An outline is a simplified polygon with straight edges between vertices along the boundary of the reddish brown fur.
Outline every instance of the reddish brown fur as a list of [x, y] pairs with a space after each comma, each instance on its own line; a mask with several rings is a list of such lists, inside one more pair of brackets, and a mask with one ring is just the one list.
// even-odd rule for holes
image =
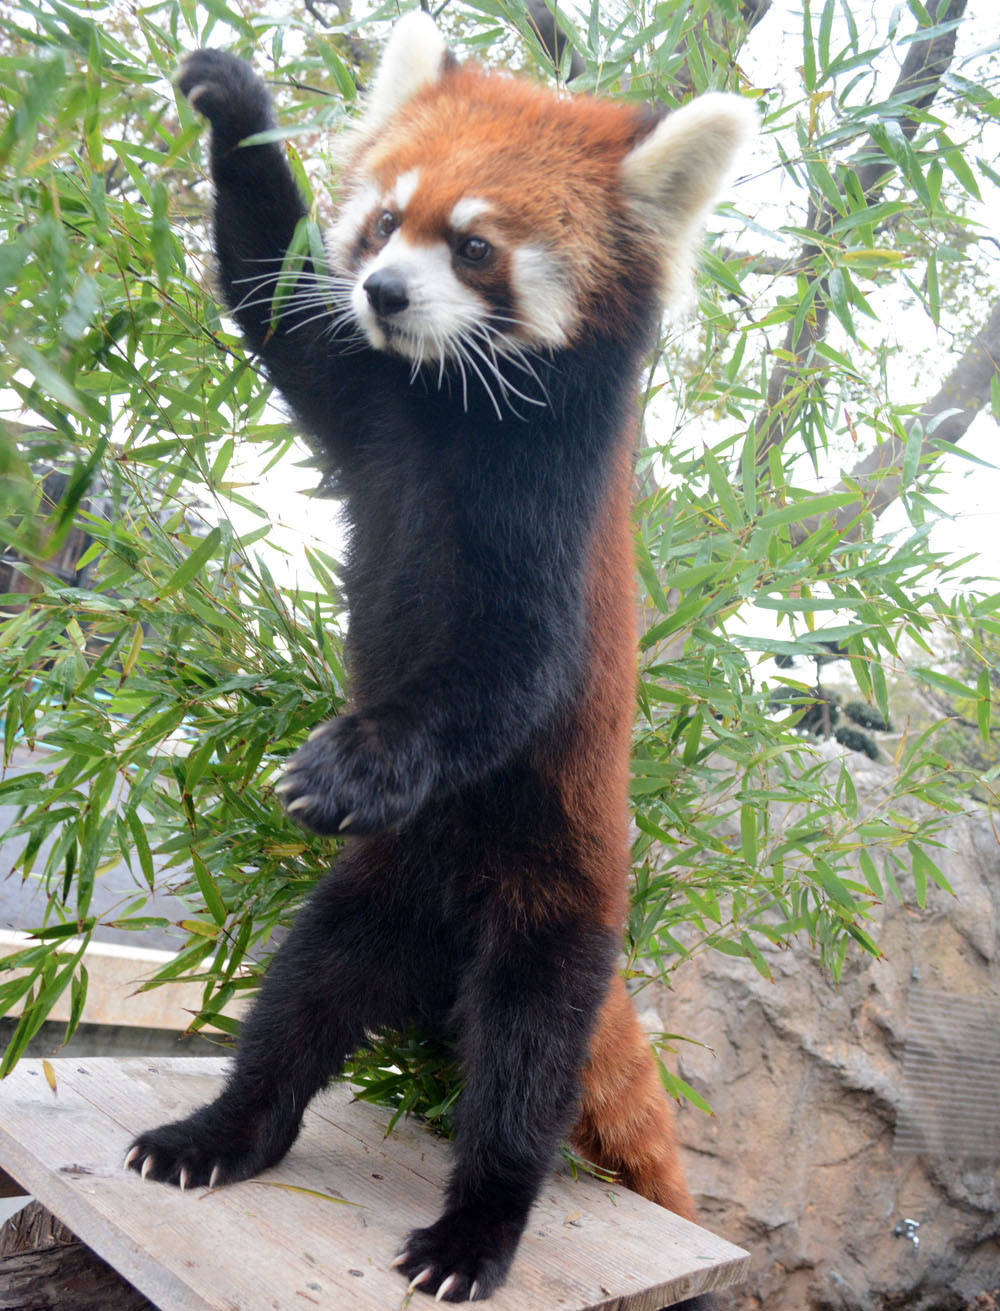
[[571, 1136], [571, 1144], [582, 1157], [619, 1176], [624, 1184], [650, 1199], [687, 1218], [695, 1219], [695, 1210], [679, 1158], [671, 1108], [665, 1096], [649, 1044], [620, 977], [616, 975], [601, 1013], [590, 1056], [582, 1075], [583, 1094], [579, 1119]]
[[[583, 840], [583, 863], [592, 880], [591, 893], [603, 921], [619, 927], [626, 911], [629, 867], [627, 820], [628, 755], [635, 700], [635, 642], [634, 565], [630, 509], [632, 476], [631, 441], [627, 435], [620, 444], [614, 475], [594, 541], [588, 592], [590, 646], [587, 684], [576, 707], [574, 727], [556, 768], [564, 808]], [[588, 1062], [583, 1073], [580, 1115], [570, 1141], [582, 1157], [619, 1176], [624, 1185], [690, 1219], [695, 1215], [679, 1157], [670, 1105], [665, 1095], [650, 1047], [620, 976], [615, 976], [601, 1011]]]
[[533, 84], [466, 66], [452, 69], [408, 103], [403, 116], [361, 156], [361, 169], [388, 189], [397, 177], [417, 167], [421, 180], [405, 212], [405, 231], [412, 242], [440, 240], [443, 220], [461, 198], [472, 196], [497, 202], [501, 213], [476, 222], [477, 233], [502, 245], [542, 244], [554, 253], [571, 278], [581, 317], [602, 319], [605, 329], [629, 318], [622, 282], [639, 276], [655, 282], [657, 273], [648, 234], [639, 234], [621, 191], [619, 174], [622, 158], [649, 129], [650, 121], [641, 109], [584, 97], [563, 98]]
[[[475, 231], [502, 249], [527, 243], [545, 245], [570, 273], [581, 318], [629, 330], [628, 289], [638, 279], [657, 280], [651, 243], [625, 205], [619, 180], [621, 160], [649, 128], [643, 111], [583, 97], [564, 99], [522, 81], [460, 67], [407, 103], [405, 115], [363, 155], [359, 167], [389, 191], [398, 176], [419, 168], [420, 182], [406, 208], [403, 227], [410, 242], [439, 242], [448, 215], [460, 199], [472, 196], [497, 203], [497, 212], [476, 220]], [[628, 906], [628, 755], [635, 700], [635, 613], [631, 505], [634, 429], [622, 434], [588, 560], [588, 658], [586, 682], [572, 711], [536, 766], [560, 799], [575, 842], [567, 867], [583, 872], [584, 884], [564, 878], [557, 852], [545, 871], [527, 861], [521, 880], [505, 867], [504, 882], [511, 911], [520, 921], [549, 922], [586, 904], [587, 913], [606, 926], [620, 928]], [[695, 1213], [677, 1151], [672, 1114], [647, 1040], [620, 977], [613, 978], [582, 1079], [581, 1108], [571, 1141], [578, 1152], [645, 1196], [691, 1219]], [[491, 276], [508, 277], [504, 263]]]

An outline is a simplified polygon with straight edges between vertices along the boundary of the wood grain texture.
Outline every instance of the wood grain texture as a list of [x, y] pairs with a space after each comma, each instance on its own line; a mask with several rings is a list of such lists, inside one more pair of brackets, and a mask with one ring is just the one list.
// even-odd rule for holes
[[[417, 1123], [403, 1122], [385, 1139], [390, 1112], [352, 1101], [349, 1089], [338, 1085], [312, 1102], [297, 1142], [281, 1165], [257, 1179], [214, 1191], [181, 1191], [145, 1181], [121, 1166], [133, 1133], [190, 1111], [217, 1092], [225, 1063], [202, 1059], [54, 1060], [56, 1092], [48, 1087], [39, 1061], [23, 1061], [0, 1087], [0, 1164], [90, 1247], [164, 1311], [288, 1311], [311, 1306], [385, 1311], [405, 1306], [405, 1285], [388, 1266], [410, 1228], [436, 1219], [449, 1163], [449, 1147]], [[555, 1172], [535, 1207], [507, 1285], [490, 1300], [491, 1311], [653, 1311], [704, 1290], [724, 1288], [744, 1278], [749, 1259], [744, 1251], [624, 1189]], [[416, 1295], [415, 1307], [434, 1304]]]
[[157, 1311], [150, 1302], [79, 1240], [45, 1208], [35, 1201], [0, 1227], [0, 1311]]

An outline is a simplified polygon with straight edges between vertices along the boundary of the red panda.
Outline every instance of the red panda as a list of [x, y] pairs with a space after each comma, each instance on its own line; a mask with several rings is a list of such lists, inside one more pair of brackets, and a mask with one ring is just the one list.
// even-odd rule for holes
[[628, 883], [627, 774], [636, 671], [630, 500], [637, 378], [663, 306], [681, 292], [701, 221], [754, 118], [740, 97], [711, 94], [664, 118], [632, 105], [563, 94], [453, 60], [431, 19], [411, 12], [393, 29], [365, 114], [349, 137], [342, 203], [327, 240], [327, 269], [305, 259], [292, 291], [274, 296], [303, 205], [279, 144], [240, 144], [275, 123], [268, 93], [246, 64], [220, 51], [199, 50], [183, 64], [178, 87], [210, 122], [216, 249], [223, 294], [245, 335], [342, 488], [351, 532], [345, 567], [351, 711], [316, 729], [292, 758], [276, 790], [289, 816], [318, 833], [345, 835], [345, 847], [272, 962], [220, 1097], [185, 1120], [141, 1134], [126, 1157], [133, 1170], [182, 1187], [242, 1180], [279, 1160], [294, 1141], [305, 1105], [373, 1030], [416, 1023], [454, 1035], [466, 1082], [456, 1124], [455, 1164], [441, 1218], [410, 1235], [395, 1263], [413, 1287], [449, 1303], [486, 1298], [502, 1283], [560, 1138], [640, 1192], [687, 1217], [694, 1214], [654, 1062], [616, 968]]

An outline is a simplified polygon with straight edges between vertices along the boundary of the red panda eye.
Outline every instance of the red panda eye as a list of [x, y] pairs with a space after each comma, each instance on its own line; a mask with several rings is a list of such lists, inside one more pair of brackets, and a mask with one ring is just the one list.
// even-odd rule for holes
[[383, 240], [388, 238], [395, 230], [397, 226], [396, 216], [390, 211], [384, 211], [379, 216], [375, 223], [374, 228], [376, 235]]
[[479, 263], [485, 260], [492, 252], [492, 248], [489, 242], [479, 237], [471, 236], [463, 241], [457, 248], [457, 253], [462, 259], [472, 263]]

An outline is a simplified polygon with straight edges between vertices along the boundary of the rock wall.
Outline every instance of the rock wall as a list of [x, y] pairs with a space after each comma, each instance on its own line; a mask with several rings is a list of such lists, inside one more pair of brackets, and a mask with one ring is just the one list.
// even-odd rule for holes
[[[745, 961], [707, 952], [676, 971], [673, 991], [641, 995], [651, 1027], [692, 1037], [705, 1047], [681, 1042], [675, 1062], [680, 1075], [705, 1095], [716, 1113], [713, 1119], [686, 1103], [678, 1115], [693, 1190], [706, 1225], [748, 1249], [754, 1258], [750, 1280], [726, 1305], [734, 1311], [879, 1311], [890, 1308], [954, 1311], [1000, 1305], [1000, 1141], [985, 1143], [981, 1159], [901, 1153], [894, 1148], [894, 1128], [902, 1095], [908, 988], [915, 982], [953, 994], [1000, 1004], [1000, 844], [986, 814], [959, 821], [945, 836], [939, 861], [957, 896], [930, 889], [926, 911], [893, 903], [881, 907], [872, 930], [886, 957], [879, 961], [850, 952], [838, 986], [821, 970], [808, 944], [766, 953], [775, 983], [768, 983]], [[994, 1050], [968, 1065], [980, 1099], [990, 1082], [1000, 1099], [1000, 1066]], [[919, 1247], [892, 1230], [903, 1217], [919, 1221]]]

